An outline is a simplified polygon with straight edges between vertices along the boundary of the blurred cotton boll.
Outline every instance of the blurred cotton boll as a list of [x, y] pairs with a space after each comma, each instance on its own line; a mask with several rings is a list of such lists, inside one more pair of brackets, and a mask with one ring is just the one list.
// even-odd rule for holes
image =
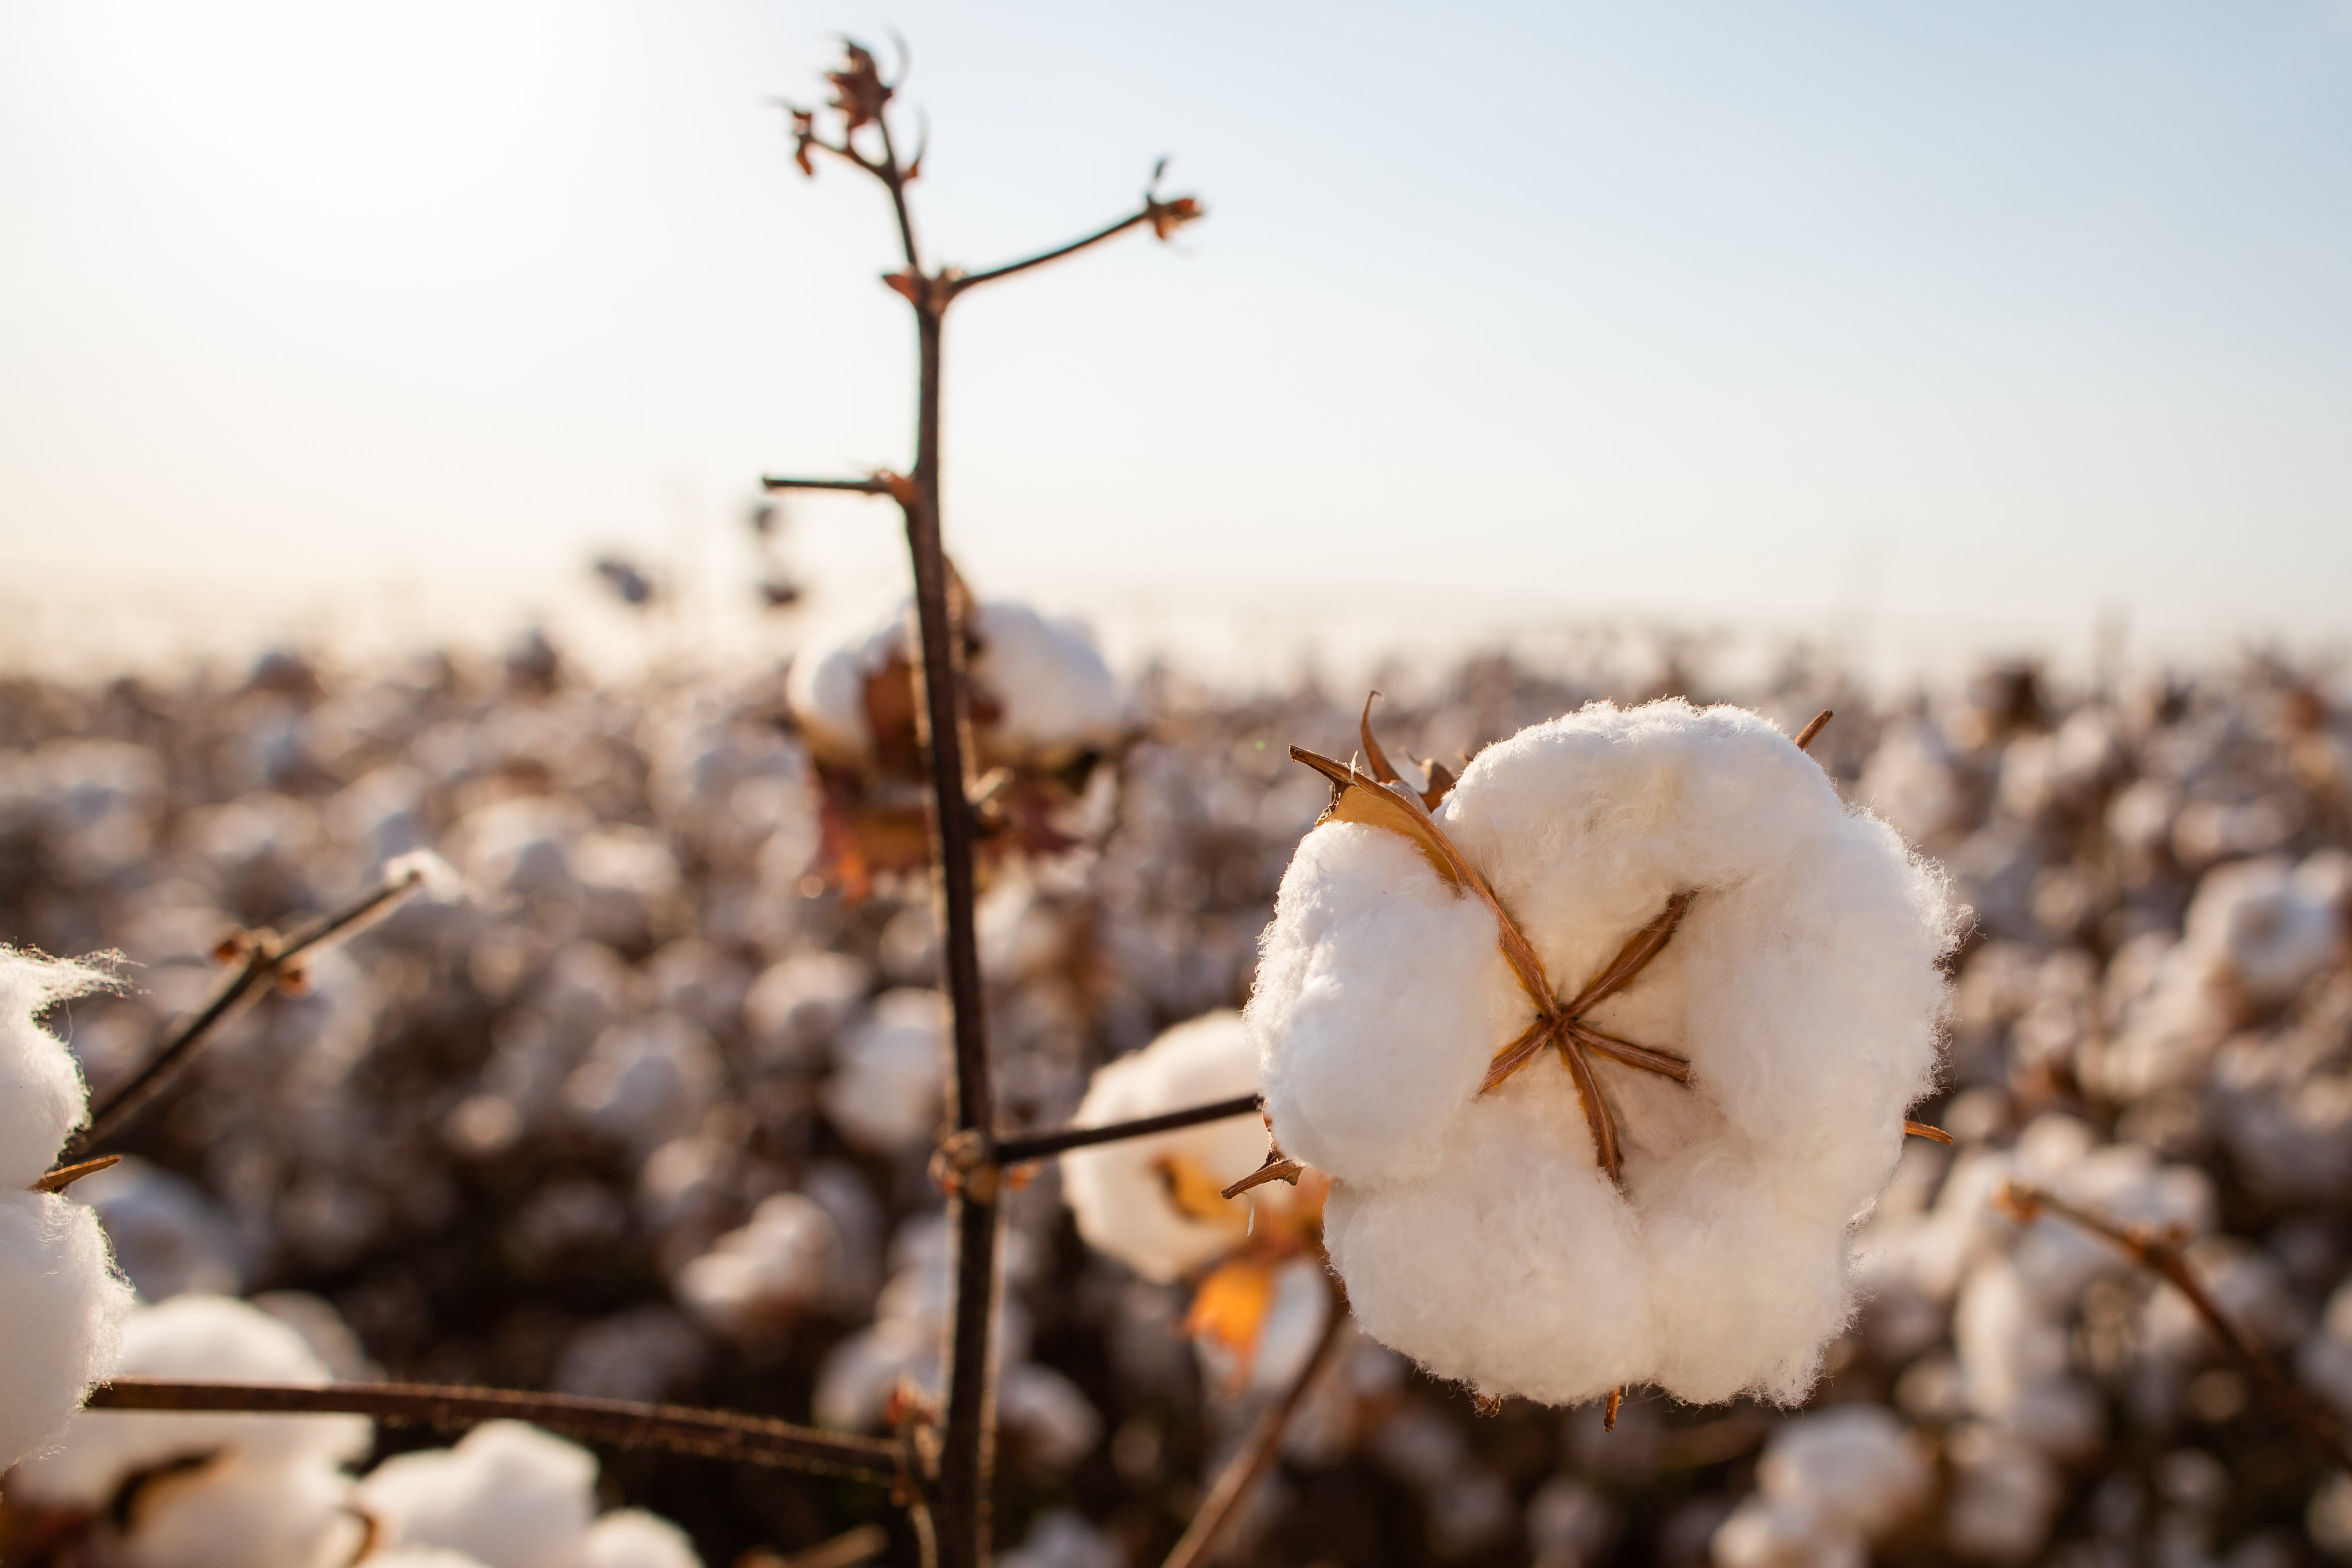
[[891, 1154], [924, 1145], [938, 1136], [943, 1116], [948, 1017], [945, 999], [935, 990], [903, 988], [885, 993], [876, 1000], [867, 1019], [835, 1043], [835, 1067], [821, 1092], [826, 1114], [853, 1145]]

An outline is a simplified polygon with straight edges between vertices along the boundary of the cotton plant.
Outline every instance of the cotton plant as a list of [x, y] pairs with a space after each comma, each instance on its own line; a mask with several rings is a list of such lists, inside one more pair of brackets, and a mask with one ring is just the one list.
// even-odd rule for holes
[[[1078, 841], [1100, 759], [1125, 745], [1133, 730], [1129, 704], [1087, 631], [1079, 623], [1049, 618], [1015, 601], [965, 601], [971, 721], [985, 841], [993, 852], [1057, 852]], [[902, 601], [881, 613], [858, 611], [819, 629], [796, 655], [787, 679], [786, 701], [814, 760], [822, 813], [821, 874], [860, 897], [877, 875], [921, 867], [929, 855], [909, 606]]]
[[[1194, 1293], [1184, 1323], [1230, 1387], [1244, 1386], [1263, 1373], [1281, 1380], [1303, 1363], [1332, 1305], [1320, 1267], [1319, 1228], [1328, 1179], [1310, 1172], [1291, 1186], [1266, 1182], [1232, 1197], [1223, 1195], [1232, 1176], [1257, 1164], [1265, 1141], [1262, 1126], [1244, 1116], [1066, 1152], [1061, 1161], [1063, 1191], [1084, 1240], [1157, 1284], [1191, 1278]], [[1257, 1052], [1239, 1012], [1223, 1009], [1176, 1025], [1144, 1048], [1097, 1070], [1074, 1120], [1079, 1127], [1127, 1122], [1257, 1092]]]
[[1531, 727], [1478, 754], [1456, 783], [1433, 766], [1418, 789], [1387, 762], [1365, 721], [1370, 773], [1293, 749], [1333, 781], [1334, 800], [1286, 873], [1247, 1012], [1277, 1148], [1332, 1177], [1324, 1239], [1359, 1322], [1378, 1339], [1481, 1395], [1577, 1404], [1641, 1383], [1702, 1404], [1746, 1393], [1792, 1403], [1814, 1384], [1824, 1346], [1852, 1312], [1848, 1235], [1890, 1176], [1907, 1129], [1904, 1112], [1933, 1086], [1946, 985], [1938, 967], [1958, 923], [1943, 880], [1880, 821], [1846, 806], [1819, 766], [1760, 716], [1672, 700], [1623, 710], [1604, 703]]
[[40, 1451], [58, 1440], [92, 1386], [115, 1370], [133, 1295], [114, 1261], [96, 1212], [58, 1189], [73, 1174], [57, 1164], [68, 1135], [88, 1122], [88, 1095], [79, 1066], [67, 1046], [39, 1020], [53, 1006], [111, 985], [104, 970], [0, 947], [0, 1469]]

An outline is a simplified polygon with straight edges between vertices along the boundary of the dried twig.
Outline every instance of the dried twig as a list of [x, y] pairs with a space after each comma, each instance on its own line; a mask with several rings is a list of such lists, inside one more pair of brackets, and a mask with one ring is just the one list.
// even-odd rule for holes
[[1256, 1113], [1263, 1107], [1262, 1096], [1252, 1094], [1123, 1122], [1093, 1125], [1073, 1125], [1049, 1132], [1000, 1139], [995, 1147], [1000, 1164], [1009, 1166], [1045, 1158], [1074, 1149], [1129, 1139]]
[[244, 961], [205, 1008], [167, 1040], [131, 1079], [109, 1093], [95, 1108], [89, 1124], [67, 1145], [68, 1156], [82, 1155], [117, 1134], [148, 1104], [215, 1031], [265, 994], [271, 984], [297, 982], [302, 956], [351, 937], [384, 918], [425, 883], [424, 873], [414, 870], [375, 887], [343, 906], [282, 936], [267, 929], [242, 933], [223, 948]]
[[2226, 1313], [2204, 1286], [2187, 1259], [2182, 1230], [2128, 1223], [2065, 1198], [2040, 1186], [2011, 1179], [1995, 1194], [1995, 1204], [2024, 1223], [2046, 1212], [2106, 1241], [2139, 1266], [2148, 1269], [2182, 1293], [2230, 1357], [2259, 1387], [2317, 1456], [2339, 1470], [2352, 1471], [2352, 1449], [2339, 1426], [2300, 1391], [2278, 1367], [2264, 1349]]
[[902, 1479], [898, 1446], [888, 1440], [830, 1433], [751, 1415], [541, 1393], [420, 1385], [346, 1383], [310, 1386], [122, 1377], [92, 1391], [89, 1409], [358, 1414], [383, 1422], [458, 1429], [496, 1418], [516, 1418], [560, 1433], [625, 1448], [654, 1448], [761, 1464], [896, 1487]]
[[1208, 1561], [1218, 1536], [1276, 1458], [1284, 1430], [1341, 1343], [1349, 1316], [1345, 1295], [1335, 1288], [1323, 1333], [1301, 1372], [1274, 1405], [1262, 1413], [1239, 1452], [1216, 1480], [1185, 1531], [1163, 1563], [1162, 1568], [1194, 1568]]
[[33, 1184], [32, 1190], [44, 1193], [60, 1192], [78, 1180], [110, 1167], [120, 1163], [121, 1155], [103, 1155], [96, 1158], [59, 1166], [45, 1174]]

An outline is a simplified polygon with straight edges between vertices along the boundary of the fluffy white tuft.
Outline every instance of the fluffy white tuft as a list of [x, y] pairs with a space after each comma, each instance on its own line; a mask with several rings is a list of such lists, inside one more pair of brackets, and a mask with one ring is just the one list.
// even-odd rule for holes
[[721, 1237], [710, 1250], [691, 1260], [678, 1275], [677, 1295], [701, 1321], [730, 1335], [749, 1340], [772, 1330], [794, 1314], [824, 1303], [829, 1298], [842, 1243], [833, 1218], [815, 1202], [800, 1193], [784, 1192], [763, 1198], [745, 1226]]
[[1869, 1545], [1924, 1503], [1931, 1489], [1934, 1470], [1927, 1455], [1891, 1413], [1874, 1405], [1850, 1405], [1825, 1409], [1791, 1421], [1774, 1433], [1757, 1468], [1758, 1492], [1734, 1511], [1714, 1537], [1713, 1556], [1719, 1568], [1813, 1568], [1819, 1564], [1867, 1563]]
[[61, 1437], [91, 1385], [114, 1372], [125, 1318], [133, 1305], [131, 1288], [114, 1270], [97, 1215], [87, 1207], [58, 1194], [0, 1192], [0, 1344], [7, 1347], [0, 1358], [0, 1470]]
[[460, 873], [441, 855], [430, 850], [418, 849], [391, 858], [384, 862], [380, 875], [386, 883], [396, 883], [412, 880], [417, 884], [419, 897], [433, 903], [456, 903], [467, 896], [466, 883]]
[[182, 1472], [168, 1472], [145, 1483], [136, 1491], [121, 1557], [128, 1568], [341, 1568], [352, 1562], [366, 1536], [366, 1524], [351, 1510], [352, 1479], [331, 1462], [314, 1458], [268, 1465], [232, 1457]]
[[1276, 1134], [1286, 1152], [1333, 1175], [1325, 1239], [1360, 1319], [1381, 1341], [1481, 1391], [1572, 1404], [1636, 1382], [1700, 1403], [1747, 1393], [1792, 1402], [1815, 1381], [1822, 1347], [1848, 1317], [1847, 1232], [1885, 1183], [1900, 1150], [1902, 1112], [1930, 1086], [1955, 918], [1945, 884], [1881, 821], [1845, 808], [1822, 769], [1756, 714], [1670, 701], [1622, 711], [1604, 703], [1524, 731], [1476, 758], [1437, 815], [1522, 926], [1557, 988], [1574, 992], [1680, 892], [1696, 894], [1675, 938], [1634, 984], [1594, 1010], [1593, 1026], [1691, 1061], [1691, 1087], [1595, 1059], [1626, 1145], [1622, 1193], [1600, 1170], [1570, 1075], [1547, 1058], [1485, 1095], [1478, 1087], [1489, 1062], [1535, 1016], [1496, 947], [1494, 920], [1475, 899], [1455, 894], [1401, 837], [1360, 824], [1328, 823], [1307, 835], [1285, 878], [1248, 1012]]
[[88, 965], [47, 958], [13, 948], [0, 947], [0, 1192], [27, 1189], [51, 1167], [66, 1137], [87, 1119], [87, 1093], [77, 1061], [63, 1042], [37, 1021], [56, 1003], [114, 986], [112, 976]]
[[935, 990], [904, 988], [885, 993], [875, 1002], [870, 1018], [836, 1044], [837, 1067], [824, 1087], [820, 1097], [826, 1114], [854, 1145], [881, 1152], [895, 1152], [924, 1144], [939, 1135], [944, 1109], [948, 1014], [945, 998]]
[[[72, 1418], [63, 1442], [53, 1451], [20, 1465], [11, 1482], [12, 1493], [24, 1500], [60, 1506], [99, 1507], [107, 1501], [127, 1475], [178, 1458], [222, 1451], [267, 1467], [312, 1458], [331, 1463], [355, 1458], [370, 1447], [373, 1425], [363, 1416], [82, 1411]], [[329, 1383], [328, 1370], [297, 1331], [245, 1303], [216, 1296], [184, 1294], [153, 1307], [135, 1307], [123, 1324], [119, 1375], [302, 1385]]]
[[[1266, 1149], [1265, 1130], [1255, 1116], [1241, 1116], [1171, 1132], [1070, 1151], [1061, 1158], [1063, 1190], [1084, 1239], [1150, 1280], [1166, 1283], [1237, 1245], [1246, 1233], [1252, 1197], [1291, 1189], [1266, 1186], [1208, 1210], [1196, 1197], [1189, 1209], [1175, 1196], [1181, 1180], [1192, 1190], [1221, 1188], [1256, 1168]], [[1226, 1009], [1203, 1015], [1166, 1030], [1146, 1048], [1097, 1069], [1074, 1121], [1080, 1126], [1123, 1122], [1256, 1092], [1257, 1057], [1238, 1012]]]
[[588, 1530], [583, 1542], [577, 1568], [703, 1568], [686, 1533], [672, 1522], [642, 1510], [627, 1509], [605, 1513]]
[[389, 1544], [436, 1547], [463, 1552], [490, 1568], [575, 1568], [594, 1510], [595, 1458], [587, 1449], [516, 1420], [499, 1420], [478, 1427], [452, 1448], [405, 1453], [386, 1460], [358, 1484], [358, 1501], [379, 1523]]

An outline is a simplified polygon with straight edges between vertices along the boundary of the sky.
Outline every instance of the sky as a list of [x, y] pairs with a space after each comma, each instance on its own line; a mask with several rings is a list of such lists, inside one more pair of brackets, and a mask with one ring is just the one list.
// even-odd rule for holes
[[[1131, 210], [1156, 159], [1211, 214], [1164, 246], [1144, 235], [966, 297], [948, 326], [944, 509], [951, 550], [982, 588], [1247, 654], [1290, 635], [1648, 621], [2011, 646], [2077, 646], [2104, 622], [2148, 646], [2340, 640], [2352, 549], [2352, 13], [2346, 0], [1832, 3], [1129, 5], [618, 1], [0, 0], [0, 659], [29, 658], [41, 638], [292, 627], [318, 636], [542, 613], [615, 548], [665, 574], [688, 627], [748, 614], [745, 513], [761, 472], [860, 472], [908, 460], [913, 339], [905, 307], [877, 283], [895, 242], [879, 188], [838, 165], [801, 179], [774, 99], [813, 99], [839, 32], [912, 47], [902, 106], [930, 126], [916, 216], [932, 256], [978, 268], [1058, 242]], [[795, 504], [787, 540], [821, 607], [881, 591], [901, 569], [887, 507], [841, 499]]]

